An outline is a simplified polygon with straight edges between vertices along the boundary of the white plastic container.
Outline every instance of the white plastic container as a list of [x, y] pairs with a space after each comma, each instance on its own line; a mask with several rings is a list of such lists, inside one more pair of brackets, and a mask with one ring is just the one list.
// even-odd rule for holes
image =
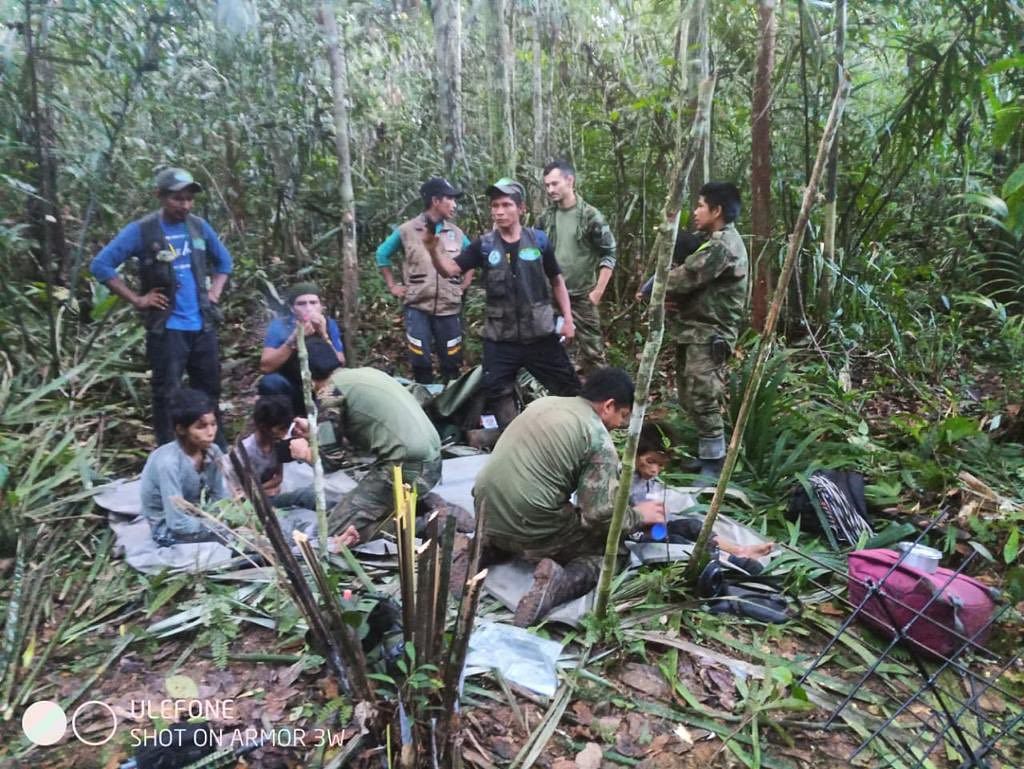
[[903, 560], [903, 564], [928, 573], [935, 573], [939, 567], [942, 555], [941, 551], [924, 545], [907, 542], [899, 542], [896, 548], [906, 554]]

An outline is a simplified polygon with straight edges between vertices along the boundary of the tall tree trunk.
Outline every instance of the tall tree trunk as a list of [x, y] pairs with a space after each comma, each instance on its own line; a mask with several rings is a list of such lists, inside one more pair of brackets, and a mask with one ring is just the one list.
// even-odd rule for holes
[[688, 94], [690, 81], [689, 60], [691, 13], [687, 6], [692, 0], [680, 0], [679, 11], [679, 21], [675, 45], [675, 58], [679, 79], [676, 91], [684, 97], [680, 101], [677, 118], [676, 143], [676, 151], [677, 157], [681, 153], [686, 134], [685, 128], [687, 116], [682, 106], [691, 102]]
[[[335, 137], [335, 146], [338, 164], [341, 204], [342, 299], [344, 328], [349, 340], [353, 339], [358, 327], [358, 316], [359, 278], [357, 255], [355, 207], [352, 180], [348, 109], [346, 102], [348, 94], [347, 65], [343, 47], [339, 44], [339, 36], [333, 3], [326, 0], [320, 5], [319, 16], [325, 40], [327, 56], [331, 70]], [[350, 364], [355, 364], [356, 352], [352, 346], [345, 352]]]
[[[83, 264], [88, 233], [98, 205], [98, 191], [107, 181], [107, 173], [118, 147], [121, 135], [137, 93], [146, 72], [156, 69], [156, 64], [165, 16], [154, 14], [147, 23], [147, 42], [130, 77], [126, 80], [111, 127], [107, 129], [108, 145], [92, 168], [89, 198], [72, 260], [68, 285], [70, 293], [74, 295]], [[230, 123], [224, 122], [229, 127]]]
[[753, 235], [752, 250], [755, 267], [755, 277], [752, 294], [751, 324], [759, 333], [763, 330], [768, 308], [768, 297], [772, 290], [771, 260], [768, 251], [771, 234], [771, 126], [772, 75], [776, 32], [775, 0], [758, 0], [758, 49], [752, 103], [751, 141], [752, 145], [751, 180], [751, 223]]
[[[57, 158], [58, 143], [48, 96], [52, 79], [52, 63], [38, 51], [37, 41], [33, 33], [31, 0], [25, 0], [23, 5], [25, 17], [24, 29], [28, 83], [28, 113], [30, 117], [33, 151], [37, 168], [37, 181], [40, 195], [29, 202], [30, 219], [35, 223], [42, 249], [40, 263], [48, 281], [66, 284], [67, 274], [70, 267], [59, 200]], [[43, 7], [40, 25], [40, 37], [45, 38], [49, 23], [49, 10]]]
[[461, 0], [437, 0], [432, 4], [435, 48], [435, 65], [438, 82], [438, 106], [444, 142], [443, 152], [446, 173], [453, 176], [457, 167], [465, 168], [466, 163], [462, 101], [462, 33]]
[[[823, 253], [823, 262], [818, 284], [817, 315], [819, 320], [824, 321], [831, 311], [832, 292], [838, 268], [836, 260], [835, 242], [837, 218], [837, 178], [839, 141], [838, 134], [836, 140], [831, 145], [825, 169], [825, 188], [824, 193], [825, 213]], [[846, 26], [847, 22], [847, 9], [846, 0], [836, 0], [834, 21], [836, 72], [835, 85], [837, 92], [844, 80]]]
[[499, 121], [499, 156], [501, 165], [500, 172], [514, 177], [517, 160], [516, 156], [512, 107], [512, 83], [514, 64], [514, 52], [512, 48], [510, 30], [510, 0], [492, 0], [491, 6], [493, 13], [494, 33], [495, 37], [494, 44], [497, 54], [495, 62], [495, 89], [498, 95]]
[[[547, 159], [547, 137], [545, 131], [543, 81], [541, 29], [543, 21], [541, 13], [541, 0], [534, 0], [534, 17], [531, 31], [532, 41], [532, 83], [533, 139], [533, 163], [535, 172], [539, 174]], [[536, 186], [533, 204], [534, 211], [539, 211], [543, 208], [544, 200], [543, 188]]]

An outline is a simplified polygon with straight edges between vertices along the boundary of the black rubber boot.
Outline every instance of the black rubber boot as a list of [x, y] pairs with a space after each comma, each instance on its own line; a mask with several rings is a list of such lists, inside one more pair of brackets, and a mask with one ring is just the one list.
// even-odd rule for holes
[[721, 473], [724, 463], [724, 457], [714, 459], [700, 459], [700, 475], [710, 479], [717, 480]]
[[701, 470], [703, 465], [701, 460], [695, 458], [691, 458], [682, 461], [680, 468], [681, 472], [691, 474], [698, 474]]
[[533, 585], [521, 599], [515, 611], [514, 624], [518, 627], [528, 627], [535, 624], [558, 606], [586, 594], [595, 586], [596, 580], [591, 569], [579, 563], [571, 562], [563, 567], [551, 559], [543, 559], [535, 568]]

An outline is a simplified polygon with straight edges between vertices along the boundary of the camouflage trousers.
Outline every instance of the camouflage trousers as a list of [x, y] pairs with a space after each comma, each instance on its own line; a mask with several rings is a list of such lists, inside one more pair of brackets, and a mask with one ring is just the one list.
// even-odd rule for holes
[[[593, 529], [578, 525], [553, 541], [516, 541], [506, 536], [492, 537], [485, 536], [481, 558], [482, 567], [520, 557], [532, 562], [537, 562], [548, 557], [563, 566], [573, 563], [584, 571], [586, 581], [592, 580], [591, 588], [598, 583], [608, 533], [607, 528]], [[620, 558], [625, 552], [624, 548], [620, 548]], [[578, 517], [574, 509], [571, 514]]]
[[715, 456], [711, 456], [704, 450], [705, 446], [720, 445], [724, 437], [722, 410], [724, 405], [728, 370], [726, 362], [716, 362], [713, 358], [710, 344], [678, 344], [676, 350], [676, 368], [678, 399], [697, 429], [702, 451], [700, 457], [705, 458], [719, 458], [718, 452], [714, 451]]
[[[366, 542], [375, 537], [379, 531], [387, 525], [394, 514], [393, 463], [376, 462], [355, 488], [345, 494], [330, 512], [328, 518], [328, 530], [331, 535], [337, 535], [351, 525], [359, 532], [361, 542]], [[410, 461], [402, 463], [403, 482], [413, 484], [419, 496], [424, 497], [441, 479], [442, 461], [439, 457], [428, 461]]]
[[606, 365], [605, 346], [599, 308], [590, 301], [589, 294], [570, 295], [570, 301], [576, 333], [575, 341], [568, 348], [574, 363], [581, 373], [585, 376], [593, 370]]

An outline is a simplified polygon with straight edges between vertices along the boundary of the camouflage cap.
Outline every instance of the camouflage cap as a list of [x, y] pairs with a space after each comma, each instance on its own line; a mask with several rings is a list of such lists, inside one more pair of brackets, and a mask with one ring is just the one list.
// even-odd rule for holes
[[203, 188], [193, 177], [189, 172], [183, 169], [174, 167], [170, 167], [164, 169], [157, 174], [155, 178], [155, 185], [158, 191], [162, 193], [167, 192], [176, 192], [187, 189], [195, 193], [203, 192]]
[[526, 196], [524, 186], [516, 180], [507, 177], [503, 177], [487, 188], [486, 193], [490, 198], [507, 195], [511, 197], [519, 203], [523, 202]]

